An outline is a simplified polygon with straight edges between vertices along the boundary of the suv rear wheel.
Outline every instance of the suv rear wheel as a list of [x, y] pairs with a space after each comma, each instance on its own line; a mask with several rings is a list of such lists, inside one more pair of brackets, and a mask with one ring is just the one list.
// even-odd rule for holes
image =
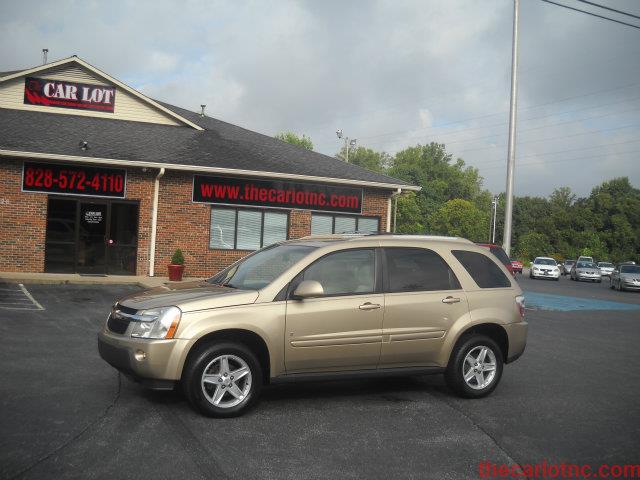
[[455, 347], [445, 374], [445, 378], [448, 385], [454, 392], [463, 397], [470, 398], [479, 398], [490, 394], [497, 386], [502, 375], [503, 365], [502, 353], [496, 342], [485, 335], [471, 334], [461, 339]]
[[257, 401], [263, 383], [260, 365], [256, 357], [248, 348], [241, 344], [231, 343], [207, 345], [196, 353], [186, 366], [183, 381], [183, 388], [190, 403], [197, 409], [208, 416], [217, 417], [231, 417], [241, 415]]

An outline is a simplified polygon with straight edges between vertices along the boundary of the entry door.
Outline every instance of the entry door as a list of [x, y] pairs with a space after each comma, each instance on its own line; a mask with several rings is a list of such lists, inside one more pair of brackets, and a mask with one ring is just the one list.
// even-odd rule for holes
[[106, 261], [108, 202], [87, 202], [81, 201], [79, 209], [77, 256], [77, 272], [83, 274], [106, 274]]
[[332, 371], [376, 368], [379, 360], [382, 336], [382, 323], [384, 308], [384, 296], [378, 292], [376, 277], [376, 257], [374, 249], [355, 249], [332, 253], [318, 260], [306, 269], [296, 281], [316, 280], [324, 287], [325, 297], [301, 300], [291, 299], [287, 300], [286, 320], [285, 361], [287, 373], [319, 371]]

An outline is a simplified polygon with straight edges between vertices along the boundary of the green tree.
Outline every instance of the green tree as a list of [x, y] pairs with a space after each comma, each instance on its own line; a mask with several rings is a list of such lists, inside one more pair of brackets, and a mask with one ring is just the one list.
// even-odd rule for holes
[[422, 234], [426, 233], [425, 220], [422, 215], [418, 205], [416, 196], [414, 192], [410, 192], [397, 198], [396, 228], [395, 233], [412, 234]]
[[517, 257], [526, 260], [532, 260], [538, 256], [547, 256], [551, 254], [552, 248], [546, 235], [542, 233], [532, 231], [519, 237], [515, 251]]
[[278, 133], [275, 137], [276, 138], [290, 144], [299, 146], [308, 150], [313, 150], [314, 146], [310, 138], [304, 135], [299, 135], [291, 131], [287, 131]]
[[[384, 173], [388, 167], [391, 161], [391, 157], [386, 152], [378, 152], [369, 148], [359, 146], [356, 148], [350, 148], [348, 162], [372, 171], [380, 173]], [[344, 160], [346, 157], [345, 147], [344, 146], [336, 156]]]
[[458, 198], [458, 199], [449, 200], [428, 219], [428, 224], [430, 229], [430, 233], [463, 237], [475, 241], [481, 241], [486, 239], [488, 230], [489, 220], [488, 212], [482, 212], [472, 202]]

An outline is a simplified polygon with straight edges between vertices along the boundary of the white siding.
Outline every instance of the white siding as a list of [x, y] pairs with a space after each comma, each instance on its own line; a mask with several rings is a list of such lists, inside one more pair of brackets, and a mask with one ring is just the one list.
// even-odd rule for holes
[[[18, 109], [72, 115], [78, 115], [153, 123], [171, 125], [183, 125], [172, 117], [157, 109], [126, 91], [116, 87], [115, 104], [115, 111], [112, 113], [61, 108], [24, 104], [24, 77], [19, 77], [15, 79], [0, 83], [0, 108]], [[37, 78], [53, 79], [100, 85], [112, 85], [92, 72], [77, 65], [63, 65], [63, 66], [34, 74], [33, 76]]]

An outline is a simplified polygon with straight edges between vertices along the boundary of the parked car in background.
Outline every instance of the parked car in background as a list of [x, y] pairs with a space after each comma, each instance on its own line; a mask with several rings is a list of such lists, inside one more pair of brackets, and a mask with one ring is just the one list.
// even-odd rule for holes
[[591, 262], [578, 260], [571, 270], [570, 276], [571, 280], [578, 281], [592, 281], [600, 283], [602, 280], [602, 276], [600, 271], [598, 267], [595, 263]]
[[511, 274], [515, 276], [515, 274], [511, 260], [501, 246], [495, 244], [485, 243], [477, 243], [478, 246], [484, 247], [490, 250], [507, 269]]
[[577, 262], [586, 262], [595, 263], [593, 257], [587, 256], [579, 256]]
[[610, 278], [611, 284], [611, 288], [619, 291], [628, 290], [640, 290], [640, 267], [634, 263], [625, 263], [617, 266], [613, 271]]
[[511, 263], [514, 275], [516, 273], [522, 274], [523, 267], [523, 263], [521, 261], [517, 260], [512, 260]]
[[565, 260], [561, 265], [561, 269], [562, 275], [566, 275], [570, 273], [572, 268], [576, 262], [577, 261], [573, 260], [569, 259], [570, 260]]
[[597, 265], [600, 270], [602, 276], [606, 276], [609, 277], [614, 270], [615, 268], [614, 264], [609, 262], [598, 262]]
[[533, 279], [538, 278], [550, 278], [558, 281], [560, 276], [560, 270], [557, 263], [555, 259], [548, 257], [536, 257], [531, 265], [529, 277]]

